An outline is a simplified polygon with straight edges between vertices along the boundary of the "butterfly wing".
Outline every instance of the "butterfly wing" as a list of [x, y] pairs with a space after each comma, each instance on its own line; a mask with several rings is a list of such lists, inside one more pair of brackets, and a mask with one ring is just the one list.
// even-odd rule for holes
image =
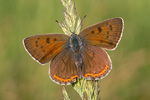
[[43, 64], [47, 63], [48, 62], [64, 49], [67, 47], [68, 38], [70, 38], [66, 35], [62, 34], [48, 34], [44, 35], [37, 35], [25, 38], [23, 42], [26, 49], [31, 56], [40, 63]]
[[82, 50], [81, 57], [82, 55], [83, 63], [83, 77], [88, 80], [94, 79], [92, 80], [97, 80], [104, 77], [105, 76], [110, 72], [111, 68], [111, 60], [109, 56], [102, 48], [95, 46], [89, 45], [85, 45], [83, 49]]
[[50, 74], [50, 78], [55, 82], [62, 85], [69, 85], [77, 80], [75, 79], [78, 78], [79, 78], [80, 74], [75, 64], [74, 59], [73, 53], [72, 53], [70, 49], [69, 51], [67, 47], [66, 49], [65, 49], [55, 57], [54, 56], [54, 60], [53, 58], [50, 65], [50, 71], [49, 69]]
[[117, 45], [121, 38], [123, 29], [123, 19], [121, 18], [111, 18], [113, 19], [109, 19], [104, 21], [91, 26], [87, 28], [82, 31], [81, 32], [79, 35], [83, 40], [86, 44], [94, 45], [102, 47], [108, 49], [115, 49]]

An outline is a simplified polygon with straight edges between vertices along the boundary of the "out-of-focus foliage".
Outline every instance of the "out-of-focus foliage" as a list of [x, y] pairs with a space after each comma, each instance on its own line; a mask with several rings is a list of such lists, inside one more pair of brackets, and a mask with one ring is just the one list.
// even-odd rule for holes
[[[62, 13], [64, 9], [61, 4], [60, 0], [0, 0], [0, 100], [61, 100], [63, 99], [61, 91], [62, 86], [56, 84], [50, 80], [48, 75], [49, 63], [43, 66], [34, 61], [27, 53], [24, 48], [22, 42], [24, 38], [32, 35], [50, 33], [63, 33], [61, 29], [55, 20], [62, 21], [63, 17]], [[123, 36], [116, 50], [114, 51], [108, 51], [113, 63], [113, 69], [107, 77], [103, 79], [99, 82], [101, 90], [101, 100], [149, 100], [150, 98], [150, 57], [150, 27], [149, 23], [150, 9], [150, 0], [75, 0], [77, 15], [83, 17], [84, 15], [88, 15], [84, 20], [82, 29], [88, 26], [104, 20], [115, 17], [123, 17], [125, 24]], [[71, 99], [74, 100], [80, 99], [78, 95], [71, 86], [67, 86], [67, 91]]]

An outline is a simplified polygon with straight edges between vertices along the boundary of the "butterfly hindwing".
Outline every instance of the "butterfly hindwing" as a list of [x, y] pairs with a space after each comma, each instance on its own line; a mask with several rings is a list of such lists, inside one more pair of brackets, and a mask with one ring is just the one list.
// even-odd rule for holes
[[113, 19], [109, 19], [104, 21], [91, 26], [87, 28], [82, 31], [81, 32], [79, 35], [83, 40], [86, 44], [98, 46], [108, 49], [115, 49], [118, 43], [121, 38], [123, 29], [123, 19], [121, 18], [111, 18]]
[[105, 76], [110, 72], [111, 68], [111, 59], [110, 59], [108, 54], [100, 47], [89, 45], [85, 45], [83, 49], [82, 50], [81, 57], [82, 55], [83, 65], [83, 69], [84, 67], [83, 73], [83, 77], [88, 80], [97, 80], [104, 77]]
[[23, 42], [26, 49], [31, 56], [40, 63], [43, 64], [47, 63], [48, 62], [64, 49], [67, 47], [68, 38], [70, 38], [66, 35], [60, 34], [48, 34], [44, 35], [37, 35], [25, 38]]
[[75, 79], [78, 78], [79, 78], [80, 74], [75, 64], [73, 53], [72, 53], [70, 49], [69, 51], [67, 47], [66, 49], [65, 49], [55, 57], [52, 60], [50, 66], [50, 71], [49, 69], [51, 79], [55, 82], [62, 85], [69, 85], [77, 80]]

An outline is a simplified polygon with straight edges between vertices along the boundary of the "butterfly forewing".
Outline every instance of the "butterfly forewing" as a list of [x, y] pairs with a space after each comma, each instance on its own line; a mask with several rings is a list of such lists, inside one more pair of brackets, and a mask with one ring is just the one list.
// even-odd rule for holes
[[53, 81], [60, 84], [64, 85], [68, 85], [76, 81], [76, 78], [79, 78], [80, 74], [79, 76], [79, 72], [76, 66], [74, 61], [74, 57], [71, 51], [66, 48], [67, 49], [65, 49], [55, 57], [52, 60], [50, 66], [50, 76]]
[[101, 48], [96, 46], [89, 45], [85, 45], [83, 49], [82, 48], [82, 53], [81, 53], [83, 61], [83, 68], [84, 66], [83, 77], [88, 80], [94, 79], [92, 80], [97, 80], [104, 77], [105, 76], [110, 72], [111, 68], [111, 59], [110, 59], [108, 54]]
[[44, 64], [48, 62], [64, 49], [66, 48], [68, 40], [69, 37], [67, 35], [59, 34], [47, 34], [45, 35], [37, 35], [25, 38], [23, 42], [24, 42], [24, 45], [29, 54], [36, 60], [42, 64]]
[[118, 43], [121, 38], [123, 29], [123, 19], [121, 18], [111, 18], [113, 19], [109, 19], [104, 21], [91, 26], [87, 28], [82, 31], [81, 32], [79, 35], [83, 40], [85, 43], [86, 44], [98, 46], [108, 49], [115, 49], [115, 47], [116, 47]]

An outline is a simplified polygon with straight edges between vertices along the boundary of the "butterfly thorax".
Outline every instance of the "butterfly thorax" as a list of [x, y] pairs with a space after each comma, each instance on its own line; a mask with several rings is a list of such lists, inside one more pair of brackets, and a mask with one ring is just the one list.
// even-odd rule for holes
[[73, 33], [72, 34], [69, 41], [69, 45], [74, 54], [78, 54], [77, 55], [80, 53], [82, 45], [81, 41], [77, 34]]

